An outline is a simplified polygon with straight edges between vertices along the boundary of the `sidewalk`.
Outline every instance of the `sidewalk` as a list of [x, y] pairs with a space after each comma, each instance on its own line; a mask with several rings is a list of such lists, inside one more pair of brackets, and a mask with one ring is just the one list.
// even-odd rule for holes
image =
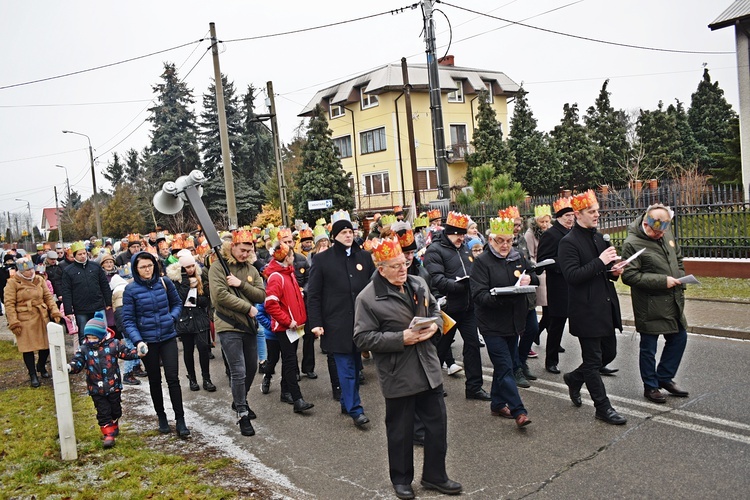
[[[687, 332], [693, 333], [750, 340], [750, 303], [743, 302], [715, 301], [700, 299], [686, 299], [685, 313], [688, 324]], [[623, 325], [634, 326], [631, 298], [629, 294], [619, 294]]]

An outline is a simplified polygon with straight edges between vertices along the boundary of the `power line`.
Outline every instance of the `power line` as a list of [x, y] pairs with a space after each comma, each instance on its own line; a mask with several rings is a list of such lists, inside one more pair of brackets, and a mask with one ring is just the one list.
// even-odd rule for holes
[[204, 40], [201, 39], [147, 54], [111, 63], [99, 66], [55, 76], [3, 86], [0, 86], [0, 90], [2, 90], [24, 86], [44, 82], [81, 74], [119, 65], [153, 56], [182, 48], [194, 44], [202, 42]]
[[61, 103], [39, 104], [2, 105], [0, 105], [0, 108], [25, 108], [44, 107], [48, 107], [93, 106], [105, 105], [139, 103], [144, 102], [148, 102], [151, 100], [146, 99], [142, 100], [135, 100], [113, 101], [98, 102], [78, 103]]
[[734, 55], [736, 52], [718, 51], [697, 51], [660, 48], [615, 42], [572, 34], [531, 25], [521, 22], [495, 16], [452, 4], [441, 0], [437, 0], [437, 2], [460, 10], [494, 19], [513, 24], [536, 30], [558, 35], [581, 40], [610, 45], [628, 48], [661, 52], [687, 54], [720, 55]]

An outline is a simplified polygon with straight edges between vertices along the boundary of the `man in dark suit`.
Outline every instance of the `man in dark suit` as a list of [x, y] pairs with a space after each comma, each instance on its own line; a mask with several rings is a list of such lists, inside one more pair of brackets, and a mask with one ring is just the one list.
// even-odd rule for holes
[[541, 234], [537, 251], [537, 261], [541, 262], [546, 259], [554, 259], [555, 263], [545, 267], [547, 290], [547, 305], [543, 310], [543, 318], [548, 320], [546, 346], [545, 367], [548, 372], [555, 374], [561, 373], [558, 367], [559, 359], [560, 345], [568, 315], [568, 288], [560, 267], [558, 255], [559, 243], [575, 224], [575, 218], [570, 203], [570, 198], [563, 197], [554, 202], [555, 216], [555, 221], [548, 230]]
[[353, 341], [355, 299], [368, 283], [376, 270], [370, 254], [353, 244], [354, 238], [353, 228], [348, 212], [342, 210], [333, 213], [331, 235], [333, 242], [331, 249], [316, 255], [310, 273], [307, 291], [308, 299], [308, 322], [314, 335], [321, 338], [321, 349], [333, 354], [341, 390], [341, 411], [351, 416], [356, 426], [361, 427], [368, 423], [369, 419], [364, 413], [359, 394], [359, 374], [362, 367], [360, 353]]
[[564, 381], [568, 387], [571, 400], [577, 408], [581, 406], [580, 388], [585, 383], [596, 408], [596, 418], [610, 424], [621, 425], [627, 422], [611, 405], [599, 371], [616, 357], [615, 328], [622, 330], [619, 302], [613, 283], [622, 274], [622, 269], [613, 264], [618, 258], [615, 248], [610, 245], [597, 230], [599, 215], [599, 205], [593, 190], [574, 196], [571, 202], [576, 221], [572, 229], [560, 242], [558, 255], [563, 276], [568, 284], [569, 299], [568, 306], [570, 333], [578, 338], [582, 354], [582, 364], [573, 371], [564, 375]]

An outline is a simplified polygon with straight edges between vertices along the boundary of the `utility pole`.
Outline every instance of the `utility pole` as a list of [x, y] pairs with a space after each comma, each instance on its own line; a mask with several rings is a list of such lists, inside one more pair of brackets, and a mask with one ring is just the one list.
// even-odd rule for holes
[[54, 186], [55, 204], [56, 210], [56, 214], [58, 233], [58, 238], [61, 245], [62, 245], [63, 241], [62, 229], [62, 225], [60, 217], [57, 190], [56, 186]]
[[413, 116], [410, 93], [411, 87], [409, 80], [406, 58], [402, 57], [401, 62], [406, 110], [407, 124], [407, 133], [409, 144], [409, 150], [412, 178], [413, 189], [415, 205], [417, 208], [420, 204], [420, 198], [418, 180], [417, 160], [416, 155], [414, 135]]
[[274, 143], [274, 149], [276, 164], [277, 181], [278, 181], [280, 200], [280, 208], [283, 225], [289, 227], [289, 223], [287, 209], [287, 188], [286, 181], [284, 176], [282, 159], [281, 154], [281, 148], [276, 114], [275, 101], [272, 81], [267, 81], [267, 91], [269, 102], [269, 110], [271, 123], [271, 127]]
[[215, 23], [210, 22], [210, 30], [215, 81], [215, 85], [217, 108], [222, 156], [223, 169], [226, 195], [228, 222], [230, 228], [238, 228], [238, 222], [232, 168], [231, 163], [225, 107], [222, 83], [216, 34]]
[[430, 102], [435, 161], [437, 169], [437, 180], [439, 187], [439, 199], [450, 199], [447, 163], [445, 152], [445, 137], [442, 113], [441, 95], [438, 64], [435, 52], [436, 46], [433, 16], [433, 0], [422, 0], [425, 36]]
[[[63, 130], [62, 133], [69, 133], [86, 137], [88, 141], [89, 146], [90, 162], [92, 179], [93, 193], [92, 197], [94, 208], [97, 231], [97, 237], [101, 239], [102, 237], [102, 231], [98, 200], [95, 173], [95, 168], [93, 154], [93, 150], [90, 138], [88, 135], [68, 130]], [[66, 171], [66, 178], [67, 176], [67, 169]]]

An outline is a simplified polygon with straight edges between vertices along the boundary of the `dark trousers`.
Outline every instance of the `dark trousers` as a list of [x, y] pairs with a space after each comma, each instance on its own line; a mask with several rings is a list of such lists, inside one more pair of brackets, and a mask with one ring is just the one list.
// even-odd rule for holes
[[665, 343], [659, 363], [657, 368], [655, 359], [659, 335], [641, 334], [639, 364], [641, 376], [645, 388], [659, 388], [659, 383], [671, 383], [676, 374], [686, 347], [687, 335], [685, 329], [681, 328], [679, 332], [664, 335]]
[[191, 380], [196, 380], [196, 375], [194, 361], [194, 352], [196, 347], [199, 355], [199, 362], [203, 380], [210, 379], [209, 357], [210, 353], [210, 331], [200, 333], [188, 333], [181, 336], [183, 347], [183, 357], [187, 373]]
[[493, 379], [490, 393], [492, 398], [491, 405], [492, 410], [498, 411], [507, 405], [514, 417], [527, 412], [523, 404], [515, 381], [513, 367], [513, 354], [517, 349], [517, 336], [504, 336], [487, 335], [484, 337], [488, 354], [493, 365]]
[[612, 334], [604, 337], [584, 338], [578, 337], [581, 348], [582, 364], [569, 374], [573, 388], [580, 388], [584, 382], [594, 402], [596, 410], [601, 413], [612, 407], [607, 396], [605, 387], [598, 369], [615, 360], [616, 354], [616, 338], [613, 331]]
[[550, 316], [548, 321], [545, 362], [545, 367], [555, 366], [559, 364], [559, 350], [567, 317], [561, 316]]
[[301, 369], [302, 373], [314, 372], [315, 368], [315, 354], [314, 349], [315, 341], [315, 337], [310, 328], [309, 323], [305, 324], [305, 334], [302, 338], [302, 354]]
[[112, 423], [120, 418], [122, 414], [121, 401], [121, 392], [113, 392], [107, 395], [93, 395], [91, 396], [97, 412], [97, 421], [100, 427], [103, 427]]
[[449, 314], [457, 323], [446, 335], [441, 336], [438, 346], [438, 354], [441, 364], [447, 360], [450, 355], [450, 346], [457, 329], [460, 333], [463, 340], [463, 354], [464, 370], [466, 377], [466, 391], [470, 393], [476, 392], [482, 388], [482, 372], [480, 348], [475, 314], [473, 309], [461, 312], [457, 312]]
[[517, 355], [516, 359], [514, 361], [514, 371], [519, 368], [527, 362], [529, 352], [534, 341], [537, 338], [539, 330], [539, 326], [535, 308], [534, 310], [528, 311], [527, 315], [524, 333], [520, 337], [518, 343], [518, 347], [516, 351]]
[[[266, 348], [267, 352], [266, 363], [264, 371], [265, 376], [269, 378], [275, 373], [275, 367], [281, 358], [281, 349], [278, 340], [266, 337]], [[282, 392], [289, 392], [284, 390], [283, 379], [282, 382]]]
[[181, 388], [179, 383], [178, 362], [178, 352], [177, 339], [173, 338], [164, 342], [148, 343], [148, 353], [142, 360], [148, 373], [149, 387], [152, 403], [158, 416], [165, 413], [162, 389], [162, 367], [167, 384], [170, 398], [176, 419], [184, 417]]
[[352, 353], [333, 353], [334, 357], [341, 390], [341, 398], [340, 400], [341, 408], [353, 418], [355, 418], [364, 412], [359, 393], [359, 373], [362, 368], [361, 356], [360, 352], [354, 352]]
[[448, 480], [445, 465], [447, 449], [447, 419], [442, 384], [436, 388], [413, 395], [397, 398], [386, 398], [386, 415], [385, 419], [388, 447], [390, 480], [394, 484], [411, 484], [414, 478], [413, 449], [413, 438], [415, 414], [420, 418], [424, 425], [425, 431], [422, 479], [432, 483], [443, 483]]
[[332, 389], [340, 388], [340, 383], [336, 366], [335, 356], [331, 353], [327, 353], [327, 365]]
[[283, 392], [291, 393], [292, 399], [296, 401], [302, 397], [301, 391], [296, 377], [297, 373], [297, 347], [299, 340], [292, 343], [284, 331], [280, 332], [273, 332], [276, 336], [280, 351], [282, 365], [281, 369], [282, 375], [281, 387]]

